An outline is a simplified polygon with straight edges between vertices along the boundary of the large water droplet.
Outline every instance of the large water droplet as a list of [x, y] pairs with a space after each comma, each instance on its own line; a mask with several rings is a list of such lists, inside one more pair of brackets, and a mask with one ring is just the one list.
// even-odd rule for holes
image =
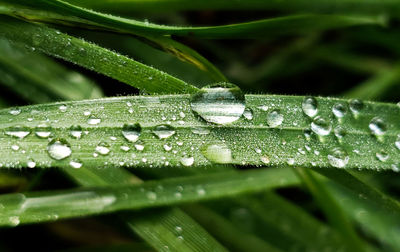
[[349, 106], [350, 110], [356, 118], [359, 115], [364, 106], [364, 104], [361, 100], [357, 99], [353, 99], [349, 101]]
[[328, 155], [328, 160], [330, 164], [334, 167], [338, 168], [342, 168], [346, 166], [348, 164], [349, 158], [348, 154], [342, 149], [340, 148], [334, 148]]
[[326, 120], [320, 116], [317, 116], [313, 121], [311, 124], [311, 130], [315, 133], [320, 136], [325, 136], [330, 134], [332, 128], [330, 123]]
[[26, 136], [30, 134], [30, 129], [26, 127], [22, 126], [15, 126], [6, 129], [5, 134], [10, 136], [22, 139], [26, 137]]
[[126, 124], [123, 126], [122, 133], [125, 138], [129, 141], [131, 142], [135, 142], [138, 140], [141, 133], [141, 128], [139, 124], [137, 123], [135, 124]]
[[302, 109], [305, 114], [310, 117], [314, 117], [318, 112], [318, 105], [317, 100], [313, 97], [305, 97], [302, 103]]
[[233, 159], [232, 158], [232, 154], [230, 149], [224, 144], [213, 144], [205, 147], [202, 151], [203, 155], [209, 160], [212, 162], [222, 164], [231, 163]]
[[48, 144], [47, 149], [48, 153], [50, 157], [56, 160], [61, 160], [66, 158], [70, 156], [72, 152], [69, 144], [66, 140], [62, 139], [54, 139]]
[[204, 87], [191, 97], [191, 107], [194, 112], [202, 118], [208, 122], [219, 124], [224, 124], [231, 123], [239, 119], [242, 115], [245, 109], [245, 97], [241, 90], [236, 86], [232, 84], [226, 83], [220, 83]]
[[339, 119], [345, 116], [347, 112], [347, 109], [345, 105], [341, 103], [339, 103], [335, 104], [332, 108], [332, 111], [335, 117], [339, 118]]
[[369, 125], [369, 129], [370, 129], [372, 134], [378, 136], [384, 135], [386, 132], [387, 128], [385, 122], [381, 119], [377, 117], [375, 117], [370, 121]]
[[271, 110], [267, 115], [267, 123], [270, 127], [274, 128], [280, 126], [282, 123], [284, 119], [283, 115], [281, 114], [279, 110]]
[[41, 138], [47, 138], [51, 135], [52, 131], [51, 132], [52, 128], [47, 125], [43, 124], [44, 125], [39, 125], [35, 128], [35, 132], [36, 136], [40, 137]]
[[168, 125], [158, 125], [160, 126], [156, 126], [152, 131], [154, 135], [155, 135], [160, 139], [165, 139], [170, 137], [176, 133], [173, 127]]

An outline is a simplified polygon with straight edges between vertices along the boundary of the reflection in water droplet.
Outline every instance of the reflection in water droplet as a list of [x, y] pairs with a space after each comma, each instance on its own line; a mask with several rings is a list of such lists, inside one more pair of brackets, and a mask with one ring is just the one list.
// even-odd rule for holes
[[180, 161], [182, 165], [187, 166], [192, 166], [194, 162], [194, 158], [192, 157], [182, 157]]
[[372, 134], [378, 136], [384, 135], [386, 132], [387, 128], [385, 122], [381, 119], [377, 117], [375, 117], [370, 121], [369, 125], [369, 129], [370, 129]]
[[231, 123], [239, 119], [243, 113], [245, 109], [245, 97], [241, 90], [236, 86], [232, 84], [226, 83], [219, 83], [210, 86], [204, 87], [192, 96], [191, 101], [191, 107], [194, 112], [202, 118], [208, 122], [219, 124], [224, 124]]
[[267, 115], [267, 123], [270, 127], [274, 128], [280, 126], [282, 123], [284, 119], [283, 115], [281, 114], [279, 110], [271, 110]]
[[302, 109], [305, 114], [310, 117], [314, 117], [318, 112], [318, 105], [317, 100], [313, 97], [305, 97], [302, 103]]
[[246, 108], [243, 113], [243, 116], [248, 120], [252, 120], [253, 118], [253, 113], [251, 109], [250, 108]]
[[35, 134], [40, 138], [47, 138], [51, 135], [52, 131], [51, 133], [52, 128], [45, 124], [41, 124], [43, 125], [38, 125], [35, 129]]
[[330, 134], [332, 128], [330, 123], [326, 120], [320, 116], [317, 116], [313, 121], [311, 124], [311, 130], [315, 133], [320, 136], [325, 136]]
[[91, 125], [96, 125], [100, 123], [101, 121], [101, 119], [99, 118], [94, 117], [90, 117], [89, 119], [88, 117], [87, 123]]
[[341, 103], [337, 103], [332, 107], [332, 111], [335, 117], [340, 118], [344, 117], [346, 115], [347, 111], [347, 109], [345, 105]]
[[350, 110], [353, 114], [356, 118], [357, 117], [359, 113], [360, 113], [364, 106], [364, 104], [361, 100], [357, 99], [352, 99], [351, 101], [350, 99], [349, 106]]
[[78, 125], [74, 125], [70, 127], [70, 135], [75, 138], [78, 139], [80, 139], [82, 135], [82, 127]]
[[161, 125], [157, 126], [152, 130], [153, 134], [157, 136], [160, 139], [165, 139], [170, 137], [176, 133], [173, 127], [172, 127], [168, 125]]
[[105, 143], [106, 142], [102, 142], [98, 144], [95, 149], [98, 154], [103, 155], [108, 155], [110, 151], [109, 146], [110, 148], [109, 144]]
[[66, 140], [62, 139], [54, 139], [48, 144], [47, 149], [48, 153], [50, 157], [56, 160], [61, 160], [66, 158], [70, 156], [72, 152], [69, 144]]
[[26, 127], [22, 126], [15, 126], [6, 129], [5, 134], [10, 136], [22, 139], [29, 135], [30, 133], [30, 129]]
[[205, 147], [202, 151], [203, 154], [209, 161], [222, 164], [231, 163], [233, 159], [232, 156], [231, 150], [224, 144], [213, 144]]
[[388, 160], [389, 156], [389, 155], [386, 151], [382, 150], [376, 153], [376, 157], [379, 161], [384, 162], [386, 162]]
[[72, 160], [69, 162], [69, 165], [73, 168], [77, 169], [81, 168], [83, 164], [82, 163], [80, 160], [76, 159]]
[[141, 133], [141, 128], [139, 124], [137, 123], [135, 124], [126, 124], [123, 126], [122, 133], [125, 138], [129, 141], [131, 142], [135, 142], [138, 140]]
[[338, 168], [342, 168], [346, 166], [348, 164], [349, 158], [348, 154], [342, 149], [340, 148], [334, 148], [328, 155], [328, 160], [330, 164], [334, 167]]

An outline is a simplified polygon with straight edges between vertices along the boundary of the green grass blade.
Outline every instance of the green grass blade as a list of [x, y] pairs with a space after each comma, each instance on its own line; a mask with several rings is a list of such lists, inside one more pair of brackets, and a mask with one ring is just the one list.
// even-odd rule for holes
[[268, 169], [244, 171], [240, 172], [235, 171], [197, 176], [177, 178], [146, 182], [139, 185], [128, 185], [75, 189], [59, 191], [39, 192], [29, 192], [22, 194], [8, 194], [0, 196], [0, 202], [4, 208], [0, 217], [0, 225], [13, 226], [23, 223], [50, 221], [66, 218], [108, 213], [123, 210], [139, 209], [152, 207], [167, 206], [190, 202], [201, 201], [242, 194], [258, 192], [267, 189], [290, 185], [299, 182], [295, 175], [287, 176], [283, 185], [279, 179], [283, 174], [287, 174], [284, 168], [279, 169]]
[[58, 22], [64, 23], [70, 21], [72, 25], [80, 22], [84, 25], [94, 25], [120, 32], [127, 32], [142, 35], [166, 35], [193, 36], [203, 38], [251, 38], [273, 36], [289, 34], [300, 34], [360, 25], [384, 25], [386, 21], [382, 16], [350, 16], [328, 15], [317, 15], [313, 14], [283, 17], [262, 20], [243, 23], [210, 27], [183, 27], [159, 25], [110, 15], [83, 8], [60, 0], [41, 0], [34, 3], [27, 1], [21, 1], [17, 4], [23, 4], [42, 9], [47, 11], [29, 11], [24, 8], [12, 6], [5, 6], [1, 12], [15, 16], [20, 16], [29, 19], [46, 22]]
[[[364, 102], [359, 112], [354, 115], [350, 112], [348, 100], [316, 97], [318, 113], [331, 129], [326, 136], [319, 135], [318, 127], [304, 135], [315, 122], [302, 112], [302, 102], [306, 98], [299, 96], [246, 95], [246, 106], [253, 112], [251, 121], [242, 117], [237, 121], [224, 127], [207, 123], [192, 112], [189, 95], [166, 95], [164, 96], [152, 96], [122, 97], [21, 107], [18, 116], [10, 109], [0, 110], [1, 129], [3, 133], [0, 137], [0, 163], [5, 167], [26, 167], [29, 160], [34, 160], [37, 167], [69, 167], [70, 161], [79, 160], [87, 167], [118, 167], [128, 165], [132, 167], [154, 167], [177, 166], [206, 167], [215, 163], [225, 163], [243, 165], [261, 165], [276, 166], [297, 165], [305, 167], [329, 167], [392, 170], [399, 151], [395, 144], [399, 131], [397, 120], [399, 109], [395, 104]], [[47, 148], [51, 146], [45, 137], [41, 138], [35, 135], [36, 127], [47, 121], [49, 137], [66, 140], [72, 150], [62, 161], [51, 158]], [[139, 138], [128, 141], [123, 135], [123, 126], [128, 123], [137, 123], [141, 126]], [[281, 124], [276, 127], [268, 125], [267, 114], [278, 109], [282, 117]], [[382, 120], [383, 135], [373, 135], [369, 127], [370, 123], [377, 121], [376, 116]], [[332, 107], [337, 104], [342, 104], [347, 112], [339, 121], [332, 114]], [[70, 128], [75, 125], [81, 126], [81, 137], [72, 137]], [[161, 129], [161, 133], [168, 132], [165, 138], [158, 139], [156, 126], [170, 125]], [[334, 128], [341, 126], [346, 133], [338, 139], [334, 134]], [[213, 156], [214, 151], [225, 155], [223, 160]], [[12, 145], [19, 145], [21, 151], [14, 151]], [[196, 134], [200, 127], [206, 133]], [[21, 150], [30, 150], [28, 155]], [[211, 105], [210, 112], [215, 113]], [[340, 147], [339, 157], [337, 151]]]
[[41, 25], [35, 25], [20, 21], [16, 19], [0, 16], [0, 35], [8, 39], [34, 48], [39, 51], [71, 62], [126, 83], [140, 89], [145, 92], [158, 93], [193, 92], [195, 88], [165, 73], [108, 50], [74, 37], [61, 33], [54, 29]]
[[76, 72], [68, 70], [59, 64], [44, 56], [33, 52], [28, 53], [26, 49], [21, 48], [11, 44], [3, 38], [0, 42], [0, 69], [3, 73], [3, 75], [10, 76], [10, 78], [1, 83], [28, 101], [38, 103], [50, 102], [56, 100], [79, 100], [93, 98], [100, 98], [102, 94], [101, 90], [97, 87], [89, 80], [82, 75]]
[[295, 170], [296, 172], [305, 184], [311, 193], [322, 209], [324, 213], [328, 220], [331, 224], [344, 238], [344, 239], [351, 251], [365, 251], [365, 245], [356, 232], [351, 222], [342, 209], [337, 203], [325, 186], [325, 185], [318, 180], [311, 172], [303, 168], [296, 168]]

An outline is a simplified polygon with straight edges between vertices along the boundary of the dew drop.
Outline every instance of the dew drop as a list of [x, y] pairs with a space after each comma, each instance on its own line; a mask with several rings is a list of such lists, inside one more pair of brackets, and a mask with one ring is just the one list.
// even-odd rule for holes
[[400, 165], [398, 164], [393, 164], [391, 165], [392, 171], [397, 172], [399, 172], [400, 170]]
[[380, 136], [385, 134], [387, 129], [385, 122], [381, 119], [377, 117], [375, 117], [370, 121], [369, 126], [369, 128], [372, 134], [376, 136]]
[[152, 131], [154, 135], [155, 135], [160, 139], [165, 139], [170, 137], [176, 133], [176, 132], [172, 126], [166, 125], [158, 125], [160, 126], [156, 126]]
[[51, 127], [47, 126], [49, 125], [42, 124], [44, 125], [38, 125], [35, 129], [35, 135], [40, 138], [47, 138], [51, 135], [52, 131]]
[[14, 115], [19, 115], [21, 113], [21, 109], [17, 108], [13, 108], [15, 109], [11, 109], [9, 112], [10, 114], [16, 116]]
[[144, 149], [144, 145], [140, 144], [135, 144], [134, 146], [136, 150], [141, 151], [145, 150]]
[[315, 133], [320, 136], [325, 136], [330, 134], [332, 128], [330, 123], [326, 120], [320, 116], [317, 116], [313, 121], [311, 124], [311, 130]]
[[395, 142], [395, 145], [398, 150], [400, 150], [400, 134], [396, 136], [398, 137], [397, 138]]
[[182, 157], [180, 161], [183, 166], [192, 166], [194, 162], [194, 158], [192, 157]]
[[20, 224], [20, 220], [18, 216], [11, 216], [10, 218], [9, 216], [9, 221], [11, 226], [18, 226]]
[[199, 196], [204, 196], [206, 193], [205, 189], [201, 187], [197, 187], [196, 191]]
[[349, 101], [349, 106], [350, 110], [356, 118], [359, 115], [364, 106], [364, 104], [361, 100], [357, 99], [353, 99]]
[[155, 192], [149, 191], [151, 192], [147, 192], [146, 195], [146, 196], [148, 199], [153, 201], [157, 199], [157, 194]]
[[28, 160], [27, 165], [28, 168], [35, 168], [36, 166], [36, 162], [32, 160]]
[[130, 149], [130, 147], [128, 146], [120, 146], [120, 149], [126, 152], [128, 152]]
[[72, 152], [69, 144], [66, 140], [62, 139], [54, 139], [48, 144], [47, 149], [48, 153], [50, 157], [56, 160], [61, 160], [66, 158], [70, 156]]
[[389, 156], [389, 155], [386, 151], [382, 150], [376, 153], [376, 157], [379, 161], [384, 162], [386, 162], [388, 160]]
[[60, 104], [59, 109], [61, 112], [66, 112], [67, 108], [67, 106], [65, 105], [61, 105]]
[[73, 168], [77, 169], [81, 168], [83, 164], [82, 163], [80, 160], [76, 159], [72, 160], [69, 162], [69, 165]]
[[348, 154], [342, 149], [340, 148], [334, 148], [328, 155], [328, 160], [330, 164], [334, 167], [338, 168], [342, 168], [346, 166], [348, 164], [349, 158]]
[[16, 145], [12, 145], [11, 148], [12, 150], [17, 151], [20, 149], [20, 146]]
[[346, 115], [347, 111], [347, 109], [345, 105], [341, 103], [337, 103], [332, 107], [332, 111], [335, 117], [340, 118], [344, 117]]
[[339, 126], [338, 126], [334, 129], [334, 133], [336, 137], [340, 140], [341, 139], [345, 136], [347, 132], [346, 131], [343, 127]]
[[318, 105], [317, 100], [313, 97], [305, 97], [302, 103], [302, 109], [305, 114], [310, 117], [314, 117], [318, 112]]
[[167, 144], [164, 144], [163, 147], [165, 151], [170, 151], [172, 148], [172, 146]]
[[231, 123], [237, 120], [241, 117], [244, 112], [245, 108], [245, 97], [241, 90], [236, 86], [232, 84], [228, 83], [219, 83], [204, 87], [192, 96], [191, 101], [191, 107], [194, 113], [198, 115], [206, 121], [217, 124], [224, 124]]
[[102, 142], [98, 144], [95, 149], [98, 154], [103, 155], [108, 155], [110, 151], [109, 147], [110, 147], [107, 143], [103, 142]]
[[261, 158], [261, 162], [264, 164], [269, 164], [270, 162], [270, 158], [267, 156], [262, 156]]
[[252, 120], [253, 118], [253, 113], [251, 109], [250, 108], [246, 108], [243, 113], [244, 118], [248, 120]]
[[210, 161], [216, 163], [224, 164], [233, 162], [232, 161], [232, 154], [230, 149], [224, 144], [213, 144], [205, 147], [202, 151], [203, 155]]
[[6, 129], [5, 134], [10, 136], [22, 139], [29, 135], [30, 133], [30, 129], [26, 127], [22, 126], [15, 126]]
[[137, 123], [135, 124], [125, 124], [123, 127], [122, 131], [122, 135], [130, 142], [135, 142], [138, 140], [141, 133], [141, 128], [139, 124]]
[[99, 118], [94, 117], [90, 117], [89, 119], [88, 117], [87, 123], [90, 125], [96, 125], [100, 123], [101, 121], [101, 119]]
[[267, 115], [267, 123], [270, 127], [274, 128], [280, 126], [282, 123], [284, 119], [283, 115], [281, 114], [279, 110], [271, 110]]
[[202, 127], [195, 127], [197, 128], [192, 128], [192, 133], [200, 135], [208, 135], [210, 132], [210, 130], [206, 128]]
[[70, 134], [73, 138], [80, 139], [82, 135], [82, 127], [78, 125], [74, 125], [70, 127]]

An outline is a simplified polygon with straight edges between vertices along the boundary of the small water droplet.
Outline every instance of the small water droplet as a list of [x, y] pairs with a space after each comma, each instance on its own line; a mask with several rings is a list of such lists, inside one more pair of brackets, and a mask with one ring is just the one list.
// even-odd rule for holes
[[36, 162], [32, 160], [28, 160], [27, 165], [28, 168], [35, 168], [36, 166]]
[[17, 151], [20, 149], [20, 146], [16, 145], [12, 145], [11, 148], [12, 150]]
[[122, 133], [125, 138], [129, 141], [131, 142], [135, 142], [138, 140], [141, 133], [141, 128], [139, 124], [137, 123], [135, 124], [126, 124], [123, 126]]
[[330, 164], [334, 167], [338, 168], [342, 168], [346, 166], [348, 164], [349, 158], [348, 154], [342, 149], [340, 148], [334, 148], [328, 155], [328, 160]]
[[130, 149], [130, 147], [126, 146], [120, 146], [120, 149], [126, 152], [128, 152]]
[[144, 145], [140, 144], [135, 144], [134, 146], [136, 150], [141, 151], [145, 150], [144, 149]]
[[9, 216], [9, 221], [11, 226], [18, 226], [20, 224], [20, 220], [18, 216], [11, 216], [10, 218]]
[[50, 157], [56, 160], [61, 160], [66, 158], [70, 156], [72, 152], [72, 151], [69, 144], [66, 140], [62, 139], [54, 139], [48, 144], [47, 149], [48, 153]]
[[99, 118], [94, 117], [90, 117], [89, 119], [88, 117], [87, 123], [90, 125], [96, 125], [100, 123], [101, 121], [101, 119]]
[[35, 135], [39, 137], [40, 138], [47, 138], [51, 135], [52, 131], [51, 127], [47, 126], [49, 125], [43, 124], [42, 125], [38, 125], [35, 129]]
[[311, 124], [311, 130], [315, 133], [320, 136], [325, 136], [330, 134], [332, 128], [330, 123], [326, 120], [320, 116], [317, 116], [313, 121]]
[[232, 156], [231, 150], [224, 144], [213, 144], [206, 146], [202, 151], [203, 155], [209, 160], [212, 162], [222, 164], [231, 163], [233, 159]]
[[370, 121], [369, 125], [369, 129], [370, 129], [372, 134], [376, 136], [381, 136], [385, 134], [387, 129], [385, 122], [381, 119], [377, 117], [375, 117]]
[[17, 108], [14, 108], [12, 109], [8, 112], [12, 115], [19, 115], [21, 113], [21, 109]]
[[246, 108], [243, 113], [243, 116], [248, 120], [252, 120], [253, 118], [253, 113], [251, 109], [250, 108]]
[[245, 109], [245, 97], [241, 90], [236, 86], [232, 84], [228, 83], [219, 83], [204, 87], [192, 96], [191, 101], [191, 107], [194, 112], [206, 121], [217, 124], [224, 124], [231, 123], [239, 119], [242, 115]]
[[169, 125], [158, 125], [160, 126], [156, 126], [152, 131], [154, 135], [155, 135], [160, 139], [165, 139], [170, 137], [176, 133], [173, 127]]
[[192, 166], [194, 162], [194, 158], [192, 157], [182, 157], [180, 161], [182, 165], [187, 166]]
[[65, 105], [61, 105], [60, 104], [59, 109], [61, 112], [66, 112], [67, 108], [67, 106]]
[[382, 150], [376, 153], [376, 157], [379, 161], [384, 162], [386, 162], [388, 160], [389, 156], [389, 155], [386, 151]]
[[146, 197], [150, 200], [155, 201], [157, 198], [157, 194], [154, 192], [151, 191], [146, 193]]
[[334, 133], [336, 137], [340, 140], [341, 139], [345, 136], [347, 132], [346, 131], [343, 127], [339, 126], [338, 126], [334, 129]]
[[182, 233], [183, 230], [182, 227], [178, 226], [175, 227], [176, 232], [181, 233]]
[[400, 150], [400, 133], [399, 135], [398, 133], [397, 138], [395, 142], [395, 145], [398, 150]]
[[287, 164], [290, 165], [294, 165], [295, 161], [295, 159], [293, 158], [288, 158], [287, 160]]
[[281, 114], [279, 110], [271, 110], [267, 115], [267, 123], [270, 127], [274, 128], [280, 126], [282, 123], [284, 119], [283, 115]]
[[26, 127], [22, 126], [15, 126], [6, 129], [5, 134], [10, 136], [22, 139], [29, 135], [30, 133], [30, 129]]
[[392, 171], [397, 172], [399, 172], [400, 170], [400, 165], [398, 164], [393, 164], [391, 165]]
[[69, 162], [69, 165], [73, 168], [77, 169], [81, 168], [83, 164], [82, 163], [80, 160], [76, 159], [72, 160]]
[[70, 127], [70, 135], [75, 138], [78, 139], [80, 139], [82, 135], [82, 127], [78, 125], [74, 125]]
[[318, 105], [317, 100], [313, 97], [305, 97], [302, 103], [302, 109], [305, 114], [310, 117], [314, 117], [318, 112]]
[[200, 196], [204, 196], [206, 193], [205, 189], [199, 186], [198, 186], [196, 190], [197, 194]]
[[270, 158], [267, 156], [262, 156], [261, 158], [261, 162], [265, 164], [269, 164], [270, 162]]
[[356, 118], [357, 116], [358, 118], [358, 116], [363, 108], [364, 107], [364, 103], [360, 100], [358, 99], [353, 99], [349, 101], [349, 106], [350, 110]]
[[103, 155], [108, 155], [110, 151], [109, 146], [110, 148], [109, 144], [105, 143], [106, 142], [102, 142], [98, 144], [95, 149], [98, 154]]
[[341, 103], [337, 103], [332, 107], [332, 111], [335, 117], [339, 118], [343, 118], [346, 114], [347, 113], [347, 109], [345, 105]]
[[195, 134], [202, 135], [208, 135], [210, 132], [210, 130], [206, 128], [202, 127], [195, 127], [197, 128], [192, 128], [192, 132]]

